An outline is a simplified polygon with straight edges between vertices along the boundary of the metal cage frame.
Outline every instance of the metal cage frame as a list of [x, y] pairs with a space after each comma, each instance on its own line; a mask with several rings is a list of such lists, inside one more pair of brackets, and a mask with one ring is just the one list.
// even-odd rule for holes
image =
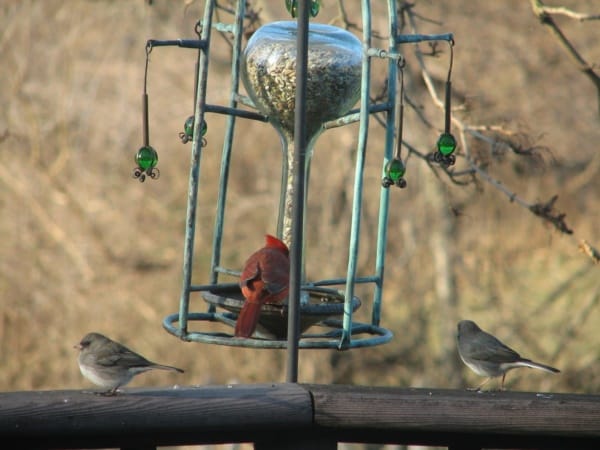
[[[362, 22], [362, 64], [360, 106], [339, 119], [324, 124], [325, 129], [359, 121], [359, 134], [356, 152], [352, 212], [346, 276], [302, 284], [299, 276], [303, 245], [302, 225], [292, 226], [290, 294], [288, 308], [288, 340], [248, 339], [235, 338], [227, 333], [188, 331], [189, 321], [210, 321], [231, 325], [235, 323], [235, 314], [217, 311], [215, 304], [209, 304], [207, 312], [190, 312], [190, 295], [194, 292], [203, 292], [231, 287], [232, 283], [219, 283], [219, 274], [239, 275], [239, 272], [221, 266], [221, 255], [229, 170], [236, 119], [241, 118], [268, 122], [269, 118], [259, 113], [237, 108], [239, 103], [247, 104], [252, 103], [239, 93], [243, 27], [246, 0], [238, 0], [233, 24], [213, 23], [215, 0], [206, 0], [203, 18], [200, 22], [200, 40], [193, 45], [186, 41], [147, 41], [155, 46], [168, 45], [197, 48], [199, 52], [196, 77], [196, 95], [183, 258], [183, 278], [178, 313], [168, 315], [163, 321], [163, 326], [167, 331], [183, 340], [215, 344], [255, 348], [287, 348], [297, 362], [297, 348], [329, 348], [346, 349], [384, 344], [393, 338], [392, 332], [380, 326], [386, 249], [389, 196], [389, 189], [381, 187], [379, 202], [375, 270], [372, 275], [358, 277], [356, 265], [359, 251], [360, 218], [363, 195], [363, 176], [370, 116], [375, 113], [386, 112], [386, 127], [382, 171], [393, 157], [399, 99], [397, 83], [388, 82], [387, 100], [374, 103], [369, 98], [371, 82], [371, 58], [385, 58], [388, 62], [388, 80], [398, 80], [398, 60], [403, 59], [397, 49], [400, 44], [437, 40], [454, 41], [451, 33], [435, 35], [398, 35], [398, 17], [395, 0], [387, 0], [389, 30], [388, 49], [372, 48], [371, 11], [371, 0], [361, 0]], [[206, 113], [228, 114], [222, 152], [209, 284], [197, 285], [192, 283], [192, 271], [202, 149], [201, 127]], [[214, 30], [230, 32], [233, 36], [230, 98], [227, 106], [206, 104], [211, 34]], [[312, 288], [325, 289], [344, 295], [343, 319], [327, 319], [320, 324], [331, 329], [327, 332], [300, 334], [298, 330], [299, 316], [302, 312], [299, 300], [301, 291]], [[302, 123], [305, 104], [306, 62], [308, 28], [308, 0], [300, 0], [298, 6], [298, 46], [295, 129], [296, 157], [302, 159], [307, 145]], [[374, 285], [371, 315], [371, 323], [357, 323], [352, 320], [354, 292], [357, 283], [369, 283]], [[295, 175], [300, 187], [294, 207], [294, 219], [301, 224], [304, 217], [303, 200], [304, 190], [302, 173]], [[344, 286], [343, 290], [335, 290], [328, 287], [337, 285]], [[303, 168], [304, 163], [295, 166]]]

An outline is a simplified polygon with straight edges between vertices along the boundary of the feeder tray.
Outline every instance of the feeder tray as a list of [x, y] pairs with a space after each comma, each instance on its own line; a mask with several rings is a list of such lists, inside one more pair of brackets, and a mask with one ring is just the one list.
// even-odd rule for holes
[[[314, 325], [326, 319], [340, 318], [344, 310], [344, 296], [336, 290], [320, 288], [312, 288], [302, 291], [308, 301], [300, 304], [300, 333], [304, 332]], [[261, 309], [261, 313], [256, 331], [254, 336], [266, 339], [287, 339], [288, 311], [287, 305], [269, 304], [264, 304]], [[201, 292], [202, 297], [210, 304], [217, 306], [237, 315], [241, 310], [245, 300], [238, 286], [232, 287], [228, 286]], [[362, 302], [355, 296], [352, 303], [353, 312], [359, 308]]]
[[[210, 312], [187, 312], [184, 330], [177, 323], [181, 318], [179, 314], [171, 314], [162, 321], [165, 330], [183, 340], [211, 344], [252, 348], [287, 349], [287, 328], [288, 314], [286, 305], [263, 305], [260, 319], [253, 337], [247, 339], [234, 337], [231, 332], [215, 331], [188, 331], [187, 326], [191, 321], [219, 323], [233, 328], [244, 301], [238, 284], [218, 284], [197, 290], [211, 307]], [[314, 286], [301, 289], [302, 298], [299, 311], [301, 334], [298, 346], [304, 349], [342, 349], [364, 347], [383, 344], [389, 342], [393, 336], [389, 330], [372, 324], [352, 322], [351, 326], [352, 344], [346, 348], [341, 341], [343, 331], [344, 297], [342, 293], [334, 289]], [[352, 303], [353, 312], [361, 306], [361, 301], [355, 296]], [[316, 331], [309, 330], [312, 326]]]

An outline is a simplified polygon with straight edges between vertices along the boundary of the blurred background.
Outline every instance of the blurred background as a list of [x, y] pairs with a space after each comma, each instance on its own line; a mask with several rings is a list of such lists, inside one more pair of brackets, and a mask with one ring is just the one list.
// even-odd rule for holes
[[[142, 95], [146, 39], [195, 38], [194, 25], [203, 13], [204, 1], [126, 0], [22, 1], [4, 1], [0, 7], [0, 352], [0, 390], [90, 388], [78, 370], [74, 345], [90, 330], [104, 333], [155, 361], [185, 368], [185, 374], [153, 373], [140, 376], [130, 386], [194, 385], [285, 381], [285, 351], [240, 349], [179, 341], [162, 329], [162, 318], [178, 311], [191, 143], [184, 146], [177, 137], [193, 108], [195, 50], [157, 48], [151, 53], [148, 82], [151, 142], [159, 155], [160, 179], [139, 183], [131, 178], [134, 155], [142, 144]], [[592, 393], [600, 390], [599, 267], [578, 250], [579, 239], [600, 244], [600, 177], [598, 92], [532, 12], [529, 2], [421, 1], [413, 7], [420, 33], [455, 33], [453, 81], [455, 117], [472, 126], [502, 127], [543, 148], [542, 161], [532, 165], [509, 153], [495, 154], [481, 145], [479, 163], [506, 187], [530, 203], [545, 202], [557, 193], [556, 209], [565, 214], [573, 235], [563, 235], [482, 179], [464, 186], [452, 183], [446, 175], [417, 158], [409, 159], [406, 190], [392, 189], [382, 319], [381, 325], [392, 330], [395, 338], [387, 345], [344, 352], [325, 350], [300, 351], [299, 382], [450, 388], [473, 386], [482, 381], [459, 362], [454, 339], [456, 322], [470, 318], [525, 356], [561, 368], [559, 376], [525, 369], [508, 374], [507, 387], [516, 390]], [[281, 146], [271, 125], [238, 119], [232, 160], [223, 255], [225, 265], [240, 269], [247, 255], [263, 245], [263, 234], [275, 232]], [[308, 277], [345, 276], [357, 130], [357, 125], [326, 131], [316, 143], [311, 173], [306, 237]], [[195, 283], [208, 281], [216, 192], [225, 117], [208, 114], [207, 144], [203, 152], [194, 271]], [[434, 105], [426, 89], [412, 47], [406, 45], [406, 92], [416, 108], [406, 108], [405, 140], [424, 153], [432, 151], [443, 124], [443, 111]], [[369, 139], [358, 275], [373, 272], [384, 131], [373, 119]], [[230, 52], [227, 41], [216, 33], [212, 37], [208, 102], [225, 105], [228, 97]], [[557, 16], [560, 26], [589, 62], [600, 63], [598, 21], [581, 22]], [[283, 0], [249, 1], [260, 23], [289, 19]], [[448, 60], [446, 47], [440, 55], [426, 59], [426, 66], [442, 95]], [[316, 21], [341, 25], [337, 1], [325, 0]], [[384, 2], [374, 2], [373, 28], [385, 36], [387, 16]], [[372, 292], [362, 287], [357, 291], [364, 302], [355, 319], [368, 322]], [[598, 12], [596, 1], [561, 1], [581, 12]], [[375, 61], [373, 96], [386, 77], [384, 63]], [[358, 2], [345, 1], [349, 21], [361, 27]], [[190, 309], [204, 312], [206, 303], [195, 296]], [[232, 18], [220, 9], [220, 19], [227, 22]]]

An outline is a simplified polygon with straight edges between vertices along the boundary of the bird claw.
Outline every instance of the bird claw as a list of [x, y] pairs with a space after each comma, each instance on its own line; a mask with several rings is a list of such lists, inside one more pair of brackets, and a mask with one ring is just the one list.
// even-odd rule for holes
[[117, 390], [119, 389], [113, 389], [106, 391], [94, 392], [95, 395], [103, 396], [107, 397], [116, 396], [120, 391]]

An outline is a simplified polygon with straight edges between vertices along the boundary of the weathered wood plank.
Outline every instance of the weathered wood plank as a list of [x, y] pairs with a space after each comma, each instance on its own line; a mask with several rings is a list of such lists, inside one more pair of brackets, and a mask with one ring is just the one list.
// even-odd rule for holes
[[339, 442], [356, 442], [414, 444], [448, 446], [454, 449], [497, 448], [600, 448], [600, 396], [506, 392], [473, 393], [465, 391], [346, 386], [279, 384], [188, 387], [176, 389], [131, 389], [116, 397], [103, 397], [80, 391], [44, 391], [0, 393], [0, 442], [14, 441], [19, 448], [56, 448], [147, 447], [167, 445], [255, 442], [257, 449], [285, 448], [297, 450], [304, 448], [330, 450]]
[[312, 423], [312, 406], [309, 392], [296, 384], [270, 384], [266, 385], [245, 385], [189, 387], [169, 390], [151, 389], [129, 389], [119, 396], [105, 397], [82, 391], [45, 391], [0, 393], [0, 438], [4, 443], [9, 439], [17, 443], [19, 448], [34, 447], [89, 448], [207, 443], [221, 443], [253, 441], [275, 429], [285, 432], [310, 427]]
[[405, 389], [376, 387], [304, 385], [313, 395], [316, 426], [335, 430], [340, 441], [361, 442], [400, 442], [405, 444], [448, 445], [459, 447], [463, 445], [500, 448], [513, 447], [563, 447], [568, 442], [572, 449], [577, 445], [581, 447], [600, 448], [600, 396], [565, 394], [514, 392], [478, 392], [432, 389]]

